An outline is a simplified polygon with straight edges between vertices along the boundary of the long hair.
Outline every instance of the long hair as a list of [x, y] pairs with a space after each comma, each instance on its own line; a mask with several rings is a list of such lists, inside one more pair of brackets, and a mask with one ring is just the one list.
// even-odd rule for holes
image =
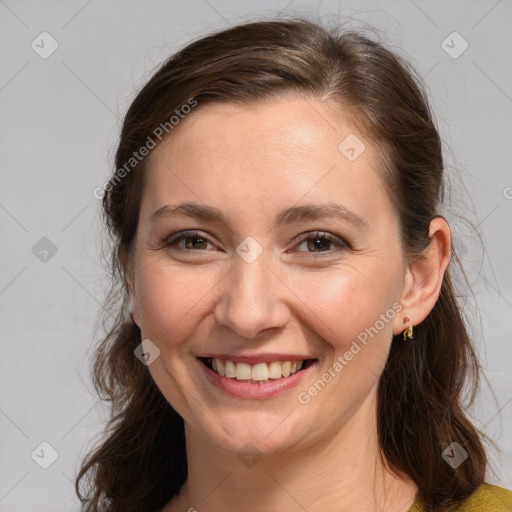
[[[116, 156], [116, 168], [106, 188], [102, 203], [105, 223], [112, 243], [112, 284], [110, 311], [115, 308], [116, 318], [96, 350], [93, 372], [94, 382], [101, 397], [109, 402], [112, 414], [101, 443], [86, 456], [76, 480], [76, 489], [86, 512], [105, 510], [112, 512], [157, 512], [177, 493], [187, 477], [184, 422], [164, 398], [145, 367], [134, 357], [134, 350], [141, 341], [141, 333], [128, 314], [126, 279], [130, 272], [147, 159], [140, 149], [172, 135], [173, 121], [187, 111], [210, 103], [254, 104], [285, 94], [326, 98], [370, 140], [383, 149], [382, 173], [388, 192], [399, 216], [403, 251], [410, 256], [421, 255], [429, 245], [429, 224], [439, 213], [444, 168], [440, 139], [420, 80], [406, 62], [380, 44], [354, 31], [329, 30], [301, 18], [243, 24], [197, 40], [170, 57], [139, 92], [125, 116]], [[429, 511], [443, 511], [467, 498], [484, 480], [486, 457], [480, 435], [464, 413], [462, 399], [465, 384], [478, 385], [479, 367], [450, 278], [453, 259], [443, 281], [438, 301], [426, 319], [415, 328], [414, 341], [407, 343], [396, 335], [378, 386], [378, 432], [381, 454], [394, 471], [410, 476], [420, 490], [418, 495]], [[455, 469], [444, 461], [441, 452], [455, 441], [469, 454], [467, 460]]]

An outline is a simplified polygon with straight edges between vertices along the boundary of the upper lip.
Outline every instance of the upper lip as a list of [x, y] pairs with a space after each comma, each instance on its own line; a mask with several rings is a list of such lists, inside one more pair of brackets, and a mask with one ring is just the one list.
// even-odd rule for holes
[[202, 358], [212, 358], [223, 360], [229, 360], [235, 362], [240, 362], [254, 365], [254, 364], [271, 362], [276, 361], [290, 361], [309, 360], [314, 359], [312, 356], [306, 355], [275, 353], [265, 353], [263, 354], [244, 355], [222, 354], [203, 354], [197, 357]]

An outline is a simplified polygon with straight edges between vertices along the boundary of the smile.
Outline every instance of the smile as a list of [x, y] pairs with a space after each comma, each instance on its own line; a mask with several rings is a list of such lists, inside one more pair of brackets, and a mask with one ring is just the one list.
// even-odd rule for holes
[[244, 362], [237, 362], [227, 359], [223, 359], [211, 357], [207, 358], [200, 358], [201, 362], [217, 374], [228, 379], [234, 379], [238, 381], [254, 383], [255, 384], [263, 384], [273, 380], [289, 377], [306, 368], [315, 361], [313, 359], [273, 361], [268, 363], [262, 362], [255, 364], [251, 364]]
[[297, 386], [313, 371], [319, 366], [319, 361], [308, 356], [301, 356], [281, 354], [264, 354], [249, 356], [234, 356], [226, 354], [210, 354], [195, 358], [206, 381], [225, 394], [244, 399], [267, 399], [280, 395]]

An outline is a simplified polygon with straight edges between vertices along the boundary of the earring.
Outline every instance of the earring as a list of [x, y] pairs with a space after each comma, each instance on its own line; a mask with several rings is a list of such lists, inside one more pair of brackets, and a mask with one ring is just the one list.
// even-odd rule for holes
[[409, 325], [409, 327], [403, 331], [403, 334], [404, 340], [413, 339], [413, 326], [411, 325]]
[[[413, 326], [414, 325], [410, 324], [409, 325], [403, 332], [403, 336], [404, 340], [413, 339]], [[405, 323], [410, 322], [410, 319], [407, 317], [405, 317], [403, 321]]]

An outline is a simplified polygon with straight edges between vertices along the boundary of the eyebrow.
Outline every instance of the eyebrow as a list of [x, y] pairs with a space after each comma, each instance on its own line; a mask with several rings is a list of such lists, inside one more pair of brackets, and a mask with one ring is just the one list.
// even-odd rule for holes
[[[300, 221], [321, 219], [326, 218], [336, 218], [349, 223], [362, 227], [367, 227], [368, 223], [362, 218], [341, 205], [334, 203], [328, 203], [326, 204], [309, 204], [290, 207], [284, 210], [277, 215], [274, 222], [277, 225], [287, 224]], [[217, 221], [229, 226], [228, 219], [218, 208], [207, 205], [194, 202], [184, 202], [174, 205], [166, 205], [160, 208], [151, 214], [150, 219], [151, 224], [161, 217], [178, 215], [182, 215], [197, 219], [208, 221]]]

